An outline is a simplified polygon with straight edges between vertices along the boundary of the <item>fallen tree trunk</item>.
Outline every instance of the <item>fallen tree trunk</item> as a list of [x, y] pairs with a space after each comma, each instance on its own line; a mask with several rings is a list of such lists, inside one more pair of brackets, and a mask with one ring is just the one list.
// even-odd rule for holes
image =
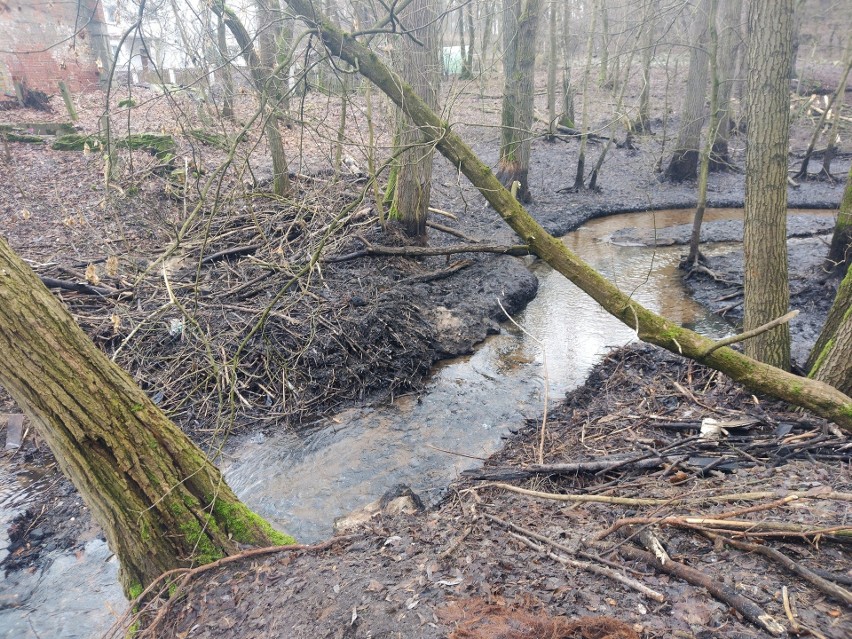
[[293, 539], [278, 532], [239, 501], [208, 457], [155, 405], [127, 373], [109, 360], [81, 330], [69, 313], [0, 236], [0, 383], [35, 425], [50, 448], [64, 474], [71, 480], [105, 533], [109, 545], [120, 561], [120, 579], [126, 595], [134, 597], [167, 570], [204, 564], [241, 551], [244, 545], [263, 546], [293, 543]]
[[330, 23], [309, 0], [286, 0], [288, 5], [319, 35], [330, 52], [351, 65], [377, 86], [420, 127], [425, 138], [434, 142], [438, 150], [467, 177], [505, 221], [538, 256], [588, 294], [608, 312], [635, 330], [640, 339], [714, 368], [752, 389], [809, 409], [852, 432], [852, 399], [827, 384], [794, 375], [750, 358], [728, 347], [711, 350], [713, 342], [646, 309], [606, 279], [572, 252], [558, 239], [547, 233], [496, 178], [489, 167], [482, 162], [445, 121], [441, 120], [410, 88], [371, 51]]

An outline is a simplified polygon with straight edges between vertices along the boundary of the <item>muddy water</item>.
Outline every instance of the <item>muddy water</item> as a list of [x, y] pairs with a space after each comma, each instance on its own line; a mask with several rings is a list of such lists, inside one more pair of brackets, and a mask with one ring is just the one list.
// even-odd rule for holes
[[[423, 393], [400, 398], [390, 406], [347, 411], [299, 433], [286, 431], [271, 437], [253, 436], [234, 443], [221, 461], [228, 480], [242, 499], [280, 528], [306, 543], [331, 534], [333, 520], [379, 497], [394, 484], [407, 483], [427, 501], [438, 500], [445, 486], [462, 470], [476, 465], [499, 447], [501, 436], [541, 413], [546, 385], [550, 402], [583, 382], [589, 370], [609, 349], [636, 339], [633, 331], [617, 322], [566, 280], [542, 264], [533, 267], [541, 282], [538, 296], [516, 319], [529, 336], [507, 323], [502, 334], [489, 338], [471, 357], [440, 364]], [[0, 583], [0, 638], [64, 637], [81, 639], [101, 636], [126, 604], [116, 583], [117, 565], [105, 544], [95, 539], [74, 555], [56, 553], [53, 562], [40, 573], [14, 573]], [[617, 229], [633, 226], [652, 229], [689, 222], [691, 211], [624, 215], [593, 221], [565, 238], [568, 245], [643, 304], [715, 338], [727, 333], [730, 327], [708, 315], [685, 296], [675, 268], [683, 247], [657, 248], [615, 247], [605, 239]], [[38, 501], [38, 476], [10, 477], [0, 475], [0, 535], [4, 535], [14, 514]], [[710, 212], [709, 219], [736, 218], [737, 212]], [[0, 549], [8, 544], [8, 539], [0, 538]]]
[[[528, 335], [508, 323], [501, 334], [490, 338], [470, 357], [439, 365], [423, 394], [405, 397], [377, 410], [350, 410], [307, 431], [286, 432], [269, 437], [254, 436], [238, 443], [223, 464], [227, 481], [253, 509], [303, 542], [313, 542], [330, 535], [334, 519], [376, 499], [397, 483], [407, 483], [429, 503], [439, 499], [446, 485], [463, 469], [474, 467], [498, 448], [502, 437], [542, 412], [545, 386], [552, 402], [583, 382], [592, 366], [609, 350], [635, 339], [635, 332], [611, 317], [566, 279], [538, 262], [532, 267], [540, 281], [539, 294], [516, 319]], [[651, 228], [688, 222], [692, 213], [683, 211], [619, 216], [592, 221], [565, 238], [567, 245], [640, 302], [678, 322], [715, 337], [726, 335], [730, 326], [708, 314], [685, 295], [676, 269], [683, 247], [649, 248], [614, 246], [606, 240], [613, 231], [628, 226]], [[736, 216], [736, 212], [711, 212], [710, 220]]]

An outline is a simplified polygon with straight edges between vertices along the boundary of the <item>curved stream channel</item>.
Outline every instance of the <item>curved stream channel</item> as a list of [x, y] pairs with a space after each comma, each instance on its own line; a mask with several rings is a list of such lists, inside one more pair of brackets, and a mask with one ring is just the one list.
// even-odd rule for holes
[[[531, 266], [541, 282], [538, 295], [515, 319], [529, 335], [506, 323], [501, 333], [486, 340], [473, 355], [439, 364], [421, 395], [400, 397], [390, 405], [345, 411], [306, 430], [248, 436], [232, 443], [221, 464], [229, 484], [250, 507], [301, 542], [311, 543], [331, 535], [333, 520], [376, 499], [395, 484], [406, 483], [428, 503], [434, 503], [460, 471], [474, 466], [498, 449], [502, 437], [542, 413], [545, 385], [550, 402], [558, 401], [568, 391], [582, 384], [591, 368], [611, 349], [635, 340], [635, 333], [600, 309], [596, 303], [547, 266], [537, 262]], [[0, 590], [0, 638], [49, 637], [81, 638], [100, 637], [126, 605], [116, 581], [117, 563], [104, 542], [95, 539], [74, 555], [59, 554], [39, 573], [10, 573]], [[693, 211], [666, 211], [613, 216], [592, 221], [564, 238], [568, 246], [647, 307], [716, 339], [729, 333], [730, 326], [704, 310], [686, 296], [676, 268], [683, 246], [650, 248], [614, 245], [608, 237], [620, 228], [633, 227], [649, 230], [690, 223]], [[14, 515], [38, 500], [39, 482], [23, 477], [9, 477], [0, 466], [0, 548], [7, 546], [6, 529]], [[708, 210], [708, 220], [741, 218], [737, 210]], [[731, 245], [716, 245], [710, 252], [731, 251]]]

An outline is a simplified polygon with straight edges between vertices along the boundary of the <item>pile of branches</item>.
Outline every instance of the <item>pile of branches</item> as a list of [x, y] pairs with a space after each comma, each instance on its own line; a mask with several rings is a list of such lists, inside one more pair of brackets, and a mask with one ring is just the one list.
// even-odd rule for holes
[[278, 422], [300, 423], [341, 406], [401, 394], [416, 385], [431, 367], [434, 327], [424, 319], [424, 310], [392, 285], [422, 268], [415, 261], [394, 257], [384, 259], [379, 271], [373, 259], [326, 264], [319, 258], [360, 246], [355, 238], [376, 228], [375, 216], [350, 184], [324, 182], [323, 189], [305, 180], [293, 184], [299, 192], [290, 200], [255, 191], [221, 204], [196, 219], [178, 246], [168, 246], [135, 273], [124, 272], [125, 263], [39, 267], [42, 280], [61, 295], [85, 331], [150, 394], [154, 401], [188, 432], [216, 433], [250, 424], [255, 427]]

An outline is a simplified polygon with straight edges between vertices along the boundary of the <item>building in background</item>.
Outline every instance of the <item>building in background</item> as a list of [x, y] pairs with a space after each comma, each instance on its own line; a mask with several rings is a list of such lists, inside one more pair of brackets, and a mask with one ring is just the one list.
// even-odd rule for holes
[[109, 73], [111, 58], [105, 22], [100, 0], [57, 0], [50, 2], [39, 0], [0, 0], [0, 94], [15, 95], [15, 82], [23, 83], [27, 88], [55, 94], [59, 80], [64, 81], [73, 92], [97, 88]]

